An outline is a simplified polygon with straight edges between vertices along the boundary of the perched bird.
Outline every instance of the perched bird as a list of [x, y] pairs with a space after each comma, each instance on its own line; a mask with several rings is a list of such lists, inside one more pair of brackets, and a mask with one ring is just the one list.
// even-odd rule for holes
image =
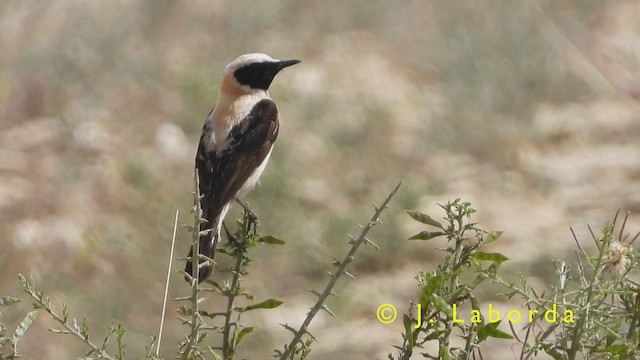
[[[257, 183], [268, 162], [279, 128], [278, 108], [268, 93], [269, 86], [278, 72], [287, 67], [299, 63], [299, 60], [278, 60], [264, 54], [254, 53], [242, 55], [226, 66], [223, 76], [216, 105], [206, 118], [203, 128], [195, 160], [195, 166], [199, 175], [199, 191], [202, 196], [201, 205], [206, 222], [201, 226], [201, 230], [211, 230], [199, 237], [199, 253], [213, 259], [220, 234], [222, 223], [233, 201], [246, 195]], [[213, 273], [213, 264], [203, 265], [204, 260], [200, 259], [197, 278], [200, 283]], [[194, 277], [191, 259], [186, 262], [185, 272]], [[193, 247], [188, 254], [190, 259], [193, 254]]]

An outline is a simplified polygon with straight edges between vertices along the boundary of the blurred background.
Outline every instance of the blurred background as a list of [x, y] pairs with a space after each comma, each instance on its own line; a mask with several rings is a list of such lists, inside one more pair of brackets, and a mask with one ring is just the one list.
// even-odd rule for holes
[[[259, 300], [274, 297], [286, 301], [278, 310], [256, 311], [245, 323], [259, 328], [247, 338], [241, 358], [266, 359], [290, 337], [278, 323], [298, 326], [315, 298], [306, 289], [323, 287], [333, 257], [341, 257], [347, 251], [346, 234], [355, 232], [398, 181], [405, 184], [371, 236], [382, 249], [362, 248], [351, 271], [359, 280], [342, 280], [337, 291], [342, 295], [329, 303], [338, 319], [321, 314], [310, 329], [321, 342], [313, 347], [312, 359], [383, 359], [401, 340], [402, 322], [382, 326], [375, 318], [376, 307], [389, 302], [406, 312], [409, 299], [419, 296], [415, 274], [440, 260], [443, 241], [409, 242], [405, 238], [423, 229], [402, 211], [419, 210], [441, 218], [437, 203], [460, 197], [478, 209], [476, 220], [487, 230], [504, 230], [503, 239], [492, 248], [511, 258], [506, 271], [522, 272], [546, 286], [552, 277], [552, 258], [575, 259], [571, 225], [585, 246], [590, 243], [586, 223], [596, 229], [612, 218], [617, 209], [632, 212], [627, 230], [640, 230], [640, 5], [638, 1], [555, 0], [507, 2], [380, 1], [137, 1], [90, 2], [65, 0], [34, 2], [3, 0], [0, 7], [0, 295], [21, 296], [16, 273], [27, 275], [59, 305], [65, 301], [75, 317], [87, 316], [94, 337], [101, 338], [112, 320], [124, 322], [129, 356], [141, 357], [150, 336], [157, 334], [174, 213], [181, 210], [180, 223], [190, 223], [193, 160], [202, 124], [216, 100], [220, 75], [225, 65], [242, 53], [263, 52], [280, 59], [300, 58], [304, 62], [281, 73], [270, 88], [282, 117], [280, 136], [261, 185], [245, 199], [260, 217], [262, 231], [288, 241], [285, 246], [264, 246], [253, 251], [253, 268], [244, 286]], [[27, 358], [68, 359], [85, 353], [76, 340], [46, 333], [53, 323], [42, 314], [22, 342], [21, 351]], [[169, 311], [161, 354], [169, 358], [186, 330]], [[179, 274], [173, 272], [171, 297], [184, 296], [190, 292]], [[176, 256], [185, 256], [189, 245], [189, 232], [179, 229]], [[4, 309], [0, 321], [14, 328], [21, 311]], [[212, 296], [204, 308], [220, 309], [220, 299]], [[512, 358], [510, 348], [502, 355], [493, 358]], [[238, 217], [236, 206], [227, 221]], [[17, 310], [29, 310], [28, 301]]]

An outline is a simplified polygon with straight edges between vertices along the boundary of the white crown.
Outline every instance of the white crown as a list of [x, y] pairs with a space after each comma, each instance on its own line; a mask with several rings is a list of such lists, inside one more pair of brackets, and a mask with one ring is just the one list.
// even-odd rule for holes
[[225, 72], [229, 73], [234, 71], [242, 67], [252, 63], [263, 62], [275, 62], [279, 60], [274, 59], [267, 55], [262, 53], [251, 53], [249, 54], [243, 54], [227, 65]]

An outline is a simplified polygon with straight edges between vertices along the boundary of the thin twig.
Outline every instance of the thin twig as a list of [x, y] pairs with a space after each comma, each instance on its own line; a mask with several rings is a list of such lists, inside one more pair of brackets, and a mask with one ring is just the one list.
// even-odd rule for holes
[[201, 201], [199, 187], [199, 177], [198, 170], [195, 168], [194, 179], [195, 186], [194, 195], [194, 226], [193, 231], [192, 254], [191, 259], [192, 269], [191, 286], [192, 290], [191, 299], [192, 312], [191, 323], [191, 330], [186, 348], [182, 355], [182, 360], [186, 360], [198, 339], [199, 325], [198, 311], [199, 303], [198, 299], [199, 293], [198, 277], [199, 271], [199, 258], [200, 260], [199, 247], [200, 229], [202, 214]]
[[[618, 240], [621, 241], [622, 241], [622, 236], [624, 232], [625, 227], [629, 216], [630, 214], [630, 212], [628, 211], [625, 216], [624, 220], [623, 220], [621, 228], [619, 234]], [[614, 225], [615, 227], [615, 223], [614, 221]], [[617, 216], [617, 213], [616, 214]]]
[[[465, 240], [461, 235], [455, 239], [456, 242], [453, 260], [450, 270], [453, 272], [460, 266], [461, 260], [461, 256], [464, 245]], [[440, 341], [443, 346], [448, 349], [450, 345], [450, 337], [452, 333], [453, 325], [453, 319], [448, 319], [445, 324], [446, 331], [444, 336], [442, 337]], [[454, 290], [458, 288], [459, 284], [459, 276], [456, 275], [451, 278], [450, 285], [450, 289]], [[458, 230], [456, 233], [456, 235], [461, 233], [464, 229], [464, 225], [462, 220], [463, 216], [460, 214], [457, 220], [458, 224]], [[467, 338], [470, 339], [471, 335]]]
[[176, 236], [178, 221], [179, 214], [179, 210], [176, 210], [173, 232], [172, 237], [172, 241], [170, 254], [168, 267], [166, 281], [163, 304], [160, 326], [159, 328], [157, 345], [156, 350], [156, 356], [159, 356], [159, 352], [164, 323], [168, 294], [172, 264], [174, 253]]
[[46, 311], [58, 322], [64, 326], [66, 330], [67, 330], [72, 334], [81, 340], [88, 346], [101, 358], [109, 360], [114, 360], [116, 359], [109, 355], [104, 351], [91, 342], [87, 335], [87, 338], [79, 332], [72, 326], [65, 321], [50, 308], [45, 308]]
[[572, 227], [570, 225], [570, 230], [572, 234], [578, 248], [582, 253], [586, 253], [585, 252], [581, 246], [581, 245]]
[[63, 310], [63, 317], [54, 312], [50, 305], [50, 300], [41, 293], [43, 292], [37, 292], [32, 285], [23, 275], [19, 274], [19, 281], [24, 289], [36, 302], [38, 308], [42, 308], [51, 315], [53, 319], [62, 325], [68, 333], [73, 335], [79, 339], [85, 344], [92, 349], [92, 352], [96, 354], [100, 358], [108, 360], [117, 360], [107, 353], [101, 348], [91, 342], [87, 333], [84, 333], [78, 330], [75, 319], [74, 320], [72, 325], [67, 322], [67, 317], [66, 306]]
[[223, 331], [222, 349], [223, 359], [230, 359], [234, 349], [230, 347], [231, 323], [231, 319], [234, 308], [234, 303], [238, 290], [241, 273], [241, 269], [244, 258], [245, 247], [251, 225], [252, 219], [255, 219], [253, 212], [249, 209], [245, 207], [244, 216], [244, 225], [242, 243], [238, 245], [240, 252], [236, 254], [236, 262], [232, 274], [232, 279], [230, 287], [228, 288], [227, 303], [227, 307], [224, 314], [225, 320]]
[[332, 274], [329, 282], [315, 304], [308, 313], [302, 324], [295, 333], [294, 337], [288, 345], [280, 357], [280, 360], [287, 360], [292, 353], [304, 334], [308, 333], [307, 329], [313, 319], [320, 310], [324, 308], [324, 303], [333, 290], [338, 280], [346, 271], [347, 266], [353, 261], [355, 254], [360, 246], [366, 242], [366, 237], [371, 228], [380, 222], [379, 218], [392, 198], [401, 186], [401, 181], [386, 198], [380, 207], [376, 207], [376, 211], [369, 221], [367, 225], [363, 227], [362, 231], [357, 239], [353, 243], [351, 248], [338, 267], [338, 269]]

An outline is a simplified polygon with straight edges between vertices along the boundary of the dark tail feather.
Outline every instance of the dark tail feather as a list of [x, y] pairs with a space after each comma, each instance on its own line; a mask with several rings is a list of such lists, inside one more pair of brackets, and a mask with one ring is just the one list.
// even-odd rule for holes
[[[199, 253], [212, 259], [215, 257], [215, 250], [217, 245], [218, 235], [217, 231], [215, 229], [209, 234], [200, 236], [199, 243]], [[214, 266], [212, 263], [199, 268], [198, 275], [198, 283], [200, 283], [211, 276], [213, 274]], [[193, 277], [192, 260], [187, 260], [184, 271]], [[188, 257], [191, 258], [193, 255], [193, 248], [191, 246]], [[199, 259], [198, 264], [204, 263], [204, 259]], [[189, 279], [185, 276], [185, 280], [189, 281]]]

